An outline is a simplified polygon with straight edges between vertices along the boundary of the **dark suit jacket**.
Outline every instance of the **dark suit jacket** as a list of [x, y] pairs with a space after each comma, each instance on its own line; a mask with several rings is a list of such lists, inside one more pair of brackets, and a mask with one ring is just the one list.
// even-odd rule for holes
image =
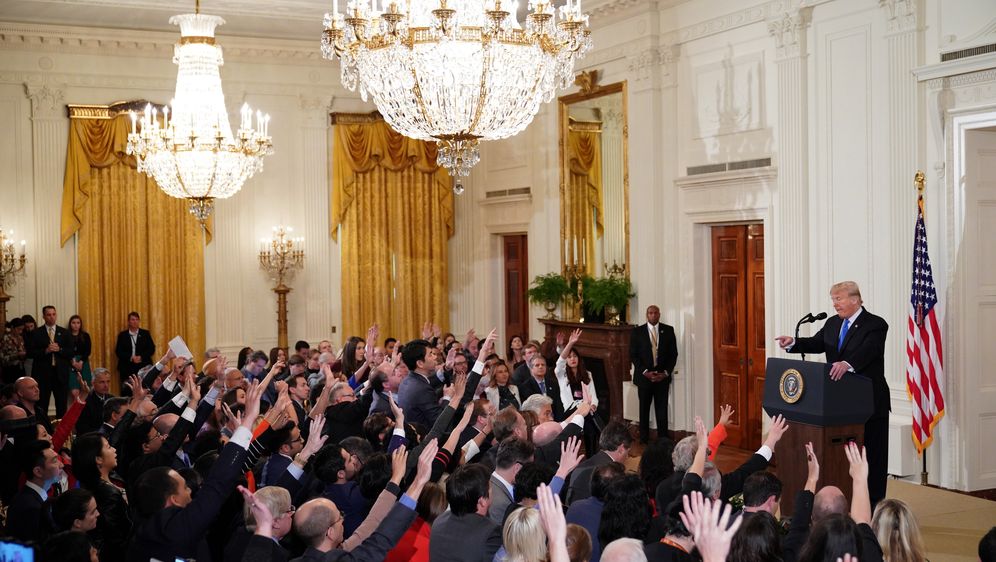
[[591, 481], [592, 473], [596, 468], [613, 462], [610, 456], [603, 451], [599, 451], [598, 453], [580, 463], [571, 474], [568, 490], [568, 505], [587, 498], [591, 496]]
[[152, 357], [155, 353], [156, 346], [148, 330], [140, 328], [136, 338], [135, 349], [136, 355], [140, 356], [141, 362], [137, 364], [131, 362], [132, 350], [131, 338], [128, 329], [124, 330], [118, 334], [115, 351], [118, 361], [119, 373], [122, 379], [138, 372], [141, 367], [152, 364]]
[[104, 402], [113, 396], [109, 394], [102, 399], [95, 392], [91, 392], [87, 398], [85, 405], [75, 426], [77, 435], [82, 435], [94, 431], [101, 430], [103, 423], [103, 410]]
[[329, 436], [329, 443], [337, 443], [346, 437], [363, 435], [363, 422], [368, 416], [371, 399], [371, 391], [358, 395], [352, 402], [342, 402], [328, 407], [325, 414], [326, 418], [323, 433]]
[[94, 494], [100, 516], [97, 522], [96, 534], [99, 538], [99, 544], [100, 558], [102, 562], [124, 560], [125, 552], [131, 533], [133, 524], [130, 515], [129, 507], [122, 490], [107, 482], [100, 480], [92, 488], [88, 486], [83, 486]]
[[163, 509], [151, 517], [137, 524], [126, 558], [130, 562], [146, 562], [151, 558], [167, 561], [179, 558], [194, 558], [198, 560], [211, 560], [205, 536], [241, 475], [247, 451], [236, 443], [228, 443], [223, 447], [220, 455], [192, 502], [184, 508], [174, 507]]
[[266, 557], [254, 558], [261, 561], [276, 562], [286, 562], [289, 558], [289, 552], [276, 541], [267, 537], [257, 537], [253, 532], [248, 530], [244, 526], [235, 530], [224, 549], [223, 562], [239, 562], [250, 559], [250, 547], [258, 554], [266, 553]]
[[[418, 373], [413, 371], [402, 382], [399, 389], [399, 402], [405, 413], [405, 420], [410, 423], [420, 424], [426, 428], [432, 427], [436, 419], [440, 414], [443, 408], [435, 391], [427, 378]], [[435, 377], [431, 373], [429, 377]]]
[[[396, 503], [371, 535], [351, 551], [333, 550], [323, 554], [312, 548], [307, 549], [302, 557], [294, 559], [294, 562], [380, 562], [384, 560], [388, 553], [399, 541], [416, 517], [416, 513], [400, 503]], [[251, 552], [256, 542], [250, 542], [250, 547], [246, 554], [246, 562], [264, 562], [268, 558], [257, 558]]]
[[[69, 331], [61, 326], [55, 326], [55, 342], [61, 347], [58, 352], [48, 353], [44, 350], [51, 344], [46, 326], [43, 324], [30, 333], [26, 340], [26, 352], [34, 361], [32, 370], [33, 378], [37, 379], [41, 376], [49, 376], [53, 374], [58, 374], [68, 376], [71, 368], [70, 361], [73, 356], [75, 345]], [[55, 357], [55, 367], [52, 367], [52, 357]]]
[[[553, 400], [552, 408], [554, 419], [559, 422], [563, 420], [565, 412], [560, 396], [560, 386], [555, 374], [548, 369], [545, 377], [546, 395]], [[518, 386], [521, 402], [523, 403], [532, 395], [541, 393], [540, 386], [534, 377], [530, 375], [525, 382]]]
[[474, 513], [458, 516], [454, 515], [450, 510], [438, 517], [432, 524], [429, 547], [431, 562], [469, 562], [473, 560], [484, 562], [492, 562], [495, 554], [502, 545], [502, 528], [490, 519]]
[[279, 480], [290, 464], [292, 460], [284, 455], [277, 453], [273, 453], [265, 464], [262, 471], [262, 478], [260, 482], [260, 486], [266, 486], [275, 485]]
[[836, 349], [843, 320], [838, 316], [830, 317], [814, 336], [797, 338], [789, 353], [824, 353], [828, 364], [840, 361], [847, 361], [856, 373], [869, 377], [872, 381], [875, 412], [872, 417], [885, 417], [892, 410], [888, 385], [884, 375], [884, 351], [888, 325], [884, 319], [869, 312], [862, 306], [862, 312], [849, 328], [840, 350]]
[[21, 541], [36, 541], [42, 538], [42, 525], [44, 509], [44, 499], [33, 489], [25, 485], [13, 496], [11, 504], [8, 509], [5, 534]]
[[[678, 355], [675, 333], [672, 326], [658, 322], [658, 339], [657, 362], [654, 364], [652, 345], [647, 322], [633, 329], [630, 344], [630, 359], [634, 368], [633, 383], [639, 386], [651, 383], [642, 373], [650, 371], [673, 373]], [[662, 383], [670, 384], [672, 377], [668, 377]]]

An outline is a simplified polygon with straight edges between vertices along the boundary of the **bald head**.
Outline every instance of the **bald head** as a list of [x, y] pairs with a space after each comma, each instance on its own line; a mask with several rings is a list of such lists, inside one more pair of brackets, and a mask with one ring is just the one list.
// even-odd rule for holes
[[153, 422], [153, 425], [156, 431], [157, 431], [161, 434], [166, 435], [171, 431], [180, 416], [170, 413], [159, 415]]
[[13, 405], [8, 405], [0, 409], [0, 420], [6, 421], [9, 420], [15, 420], [27, 418], [27, 414], [21, 407]]
[[561, 433], [562, 429], [559, 423], [552, 421], [551, 421], [538, 424], [533, 430], [533, 443], [537, 446], [543, 446], [551, 442]]
[[[293, 524], [294, 530], [305, 543], [312, 547], [321, 549], [324, 543], [330, 543], [335, 542], [328, 536], [330, 527], [342, 520], [337, 506], [330, 500], [325, 498], [316, 498], [303, 503], [293, 516]], [[328, 544], [324, 545], [330, 547], [338, 546], [338, 542], [334, 544]], [[339, 543], [342, 539], [341, 529], [338, 536]]]
[[824, 486], [815, 495], [812, 516], [812, 520], [814, 524], [826, 517], [833, 514], [847, 514], [849, 510], [848, 502], [842, 491], [837, 486]]

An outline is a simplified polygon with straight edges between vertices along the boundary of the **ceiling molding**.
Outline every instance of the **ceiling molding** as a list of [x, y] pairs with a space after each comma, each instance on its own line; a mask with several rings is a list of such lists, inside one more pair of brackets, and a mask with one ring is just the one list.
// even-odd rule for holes
[[[0, 22], [0, 48], [41, 52], [81, 53], [145, 58], [172, 57], [174, 45], [179, 37], [178, 33], [24, 23]], [[222, 35], [217, 39], [226, 60], [244, 62], [277, 62], [281, 64], [320, 65], [333, 64], [322, 59], [317, 40], [301, 40], [254, 38]]]

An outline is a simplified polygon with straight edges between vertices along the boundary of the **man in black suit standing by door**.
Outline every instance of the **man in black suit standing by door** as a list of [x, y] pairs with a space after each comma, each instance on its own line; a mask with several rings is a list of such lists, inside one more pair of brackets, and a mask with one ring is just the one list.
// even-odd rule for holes
[[832, 286], [829, 292], [836, 315], [829, 318], [815, 336], [795, 338], [784, 336], [775, 338], [779, 345], [789, 353], [825, 353], [830, 379], [836, 381], [853, 373], [858, 373], [872, 379], [874, 412], [865, 425], [864, 438], [869, 467], [868, 485], [872, 506], [885, 497], [887, 480], [889, 413], [892, 409], [888, 385], [884, 376], [884, 350], [888, 327], [884, 319], [869, 312], [864, 308], [859, 288], [855, 282], [845, 281]]
[[128, 314], [128, 329], [119, 333], [116, 344], [115, 353], [118, 359], [119, 373], [122, 383], [126, 382], [129, 376], [136, 374], [144, 366], [152, 364], [152, 358], [155, 353], [156, 346], [149, 331], [144, 329], [140, 328], [140, 315], [133, 311]]
[[634, 367], [633, 382], [638, 389], [640, 416], [640, 435], [642, 443], [647, 443], [649, 439], [649, 419], [651, 403], [655, 409], [658, 437], [665, 436], [668, 430], [668, 395], [672, 377], [678, 354], [675, 333], [672, 326], [660, 323], [660, 308], [652, 304], [646, 311], [647, 323], [634, 328], [630, 344], [630, 357]]
[[32, 377], [37, 381], [40, 391], [40, 396], [35, 409], [43, 415], [47, 415], [51, 396], [55, 396], [56, 417], [61, 418], [67, 409], [68, 383], [74, 346], [69, 331], [61, 326], [57, 325], [57, 312], [54, 306], [47, 305], [42, 308], [44, 323], [30, 334], [28, 345], [28, 355], [34, 359], [33, 364]]

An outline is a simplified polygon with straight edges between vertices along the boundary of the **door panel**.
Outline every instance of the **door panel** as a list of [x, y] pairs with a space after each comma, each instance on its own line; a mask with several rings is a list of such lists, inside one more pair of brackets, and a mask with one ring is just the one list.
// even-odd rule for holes
[[737, 448], [756, 448], [760, 443], [761, 415], [761, 399], [763, 395], [765, 343], [764, 320], [764, 247], [763, 226], [759, 224], [712, 227], [713, 350], [714, 366], [714, 408], [717, 422], [722, 404], [729, 404], [736, 410], [728, 428], [727, 443]]
[[503, 235], [505, 283], [504, 295], [505, 309], [505, 336], [506, 340], [512, 335], [520, 335], [524, 341], [528, 340], [529, 319], [528, 312], [528, 301], [525, 294], [528, 289], [527, 252], [527, 235]]
[[742, 448], [746, 430], [744, 412], [746, 397], [744, 382], [746, 374], [744, 349], [746, 345], [746, 285], [744, 281], [746, 231], [742, 226], [712, 227], [713, 268], [713, 335], [714, 373], [714, 410], [718, 417], [721, 404], [731, 404], [736, 411], [729, 425], [727, 443]]

